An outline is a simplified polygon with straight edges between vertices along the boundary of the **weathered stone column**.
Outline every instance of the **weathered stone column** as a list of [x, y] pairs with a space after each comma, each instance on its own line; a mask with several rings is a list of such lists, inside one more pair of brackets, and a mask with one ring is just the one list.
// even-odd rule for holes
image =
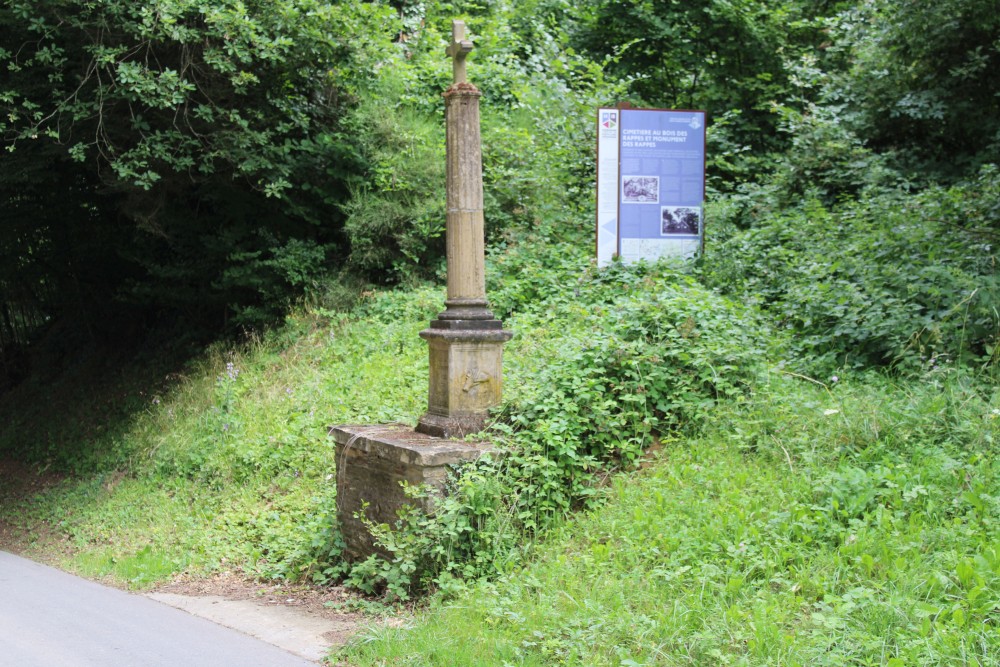
[[481, 143], [479, 108], [480, 92], [472, 83], [455, 83], [445, 91], [447, 164], [447, 215], [446, 219], [447, 249], [447, 309], [438, 319], [467, 320], [494, 320], [492, 313], [487, 310], [484, 267], [484, 224]]
[[447, 207], [446, 230], [447, 260], [447, 290], [446, 309], [420, 335], [428, 342], [430, 364], [428, 410], [418, 423], [418, 432], [440, 437], [459, 437], [483, 429], [489, 408], [500, 403], [502, 388], [502, 347], [512, 336], [488, 308], [485, 290], [485, 270], [483, 196], [479, 99], [481, 94], [475, 86], [465, 81], [465, 56], [472, 48], [471, 42], [464, 39], [464, 22], [453, 21], [453, 43], [446, 52], [454, 58], [455, 82], [445, 91], [447, 158]]
[[[489, 311], [485, 293], [483, 197], [478, 89], [465, 81], [465, 56], [473, 47], [464, 37], [464, 25], [457, 21], [453, 23], [453, 42], [447, 53], [454, 58], [455, 83], [444, 93], [447, 116], [447, 294], [444, 311], [420, 335], [428, 342], [430, 365], [428, 407], [415, 432], [401, 425], [337, 425], [329, 429], [336, 442], [337, 513], [346, 546], [345, 557], [358, 560], [380, 551], [360, 515], [378, 524], [394, 524], [402, 507], [415, 505], [431, 513], [435, 497], [444, 493], [449, 472], [454, 465], [477, 459], [490, 450], [489, 444], [447, 440], [483, 430], [489, 408], [500, 403], [502, 380], [502, 347], [512, 336]], [[431, 487], [432, 495], [418, 501], [407, 495], [401, 484]]]

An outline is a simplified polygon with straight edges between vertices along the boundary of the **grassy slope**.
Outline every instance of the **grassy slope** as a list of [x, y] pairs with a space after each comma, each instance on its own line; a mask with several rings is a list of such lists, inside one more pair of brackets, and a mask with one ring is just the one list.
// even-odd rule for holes
[[[359, 641], [346, 656], [357, 664], [888, 664], [995, 664], [1000, 658], [996, 627], [1000, 613], [1000, 549], [997, 526], [1000, 465], [993, 451], [1000, 427], [1000, 397], [946, 369], [896, 386], [873, 374], [825, 387], [780, 374], [760, 383], [746, 401], [719, 404], [701, 436], [670, 442], [660, 463], [643, 473], [614, 480], [606, 506], [551, 535], [525, 570], [446, 603], [436, 602], [412, 630], [393, 630]], [[413, 420], [422, 408], [427, 352], [416, 334], [442, 303], [439, 290], [418, 290], [388, 299], [373, 299], [361, 319], [328, 321], [313, 317], [294, 320], [280, 333], [237, 352], [211, 351], [161, 396], [142, 395], [143, 411], [122, 426], [86, 436], [103, 458], [62, 458], [77, 473], [40, 495], [0, 509], [0, 519], [19, 523], [43, 538], [37, 548], [59, 548], [67, 568], [141, 587], [183, 570], [237, 569], [262, 577], [323, 575], [337, 548], [333, 525], [332, 451], [324, 426], [341, 421]], [[555, 345], [560, 332], [543, 328], [538, 339], [512, 342], [511, 383], [532, 370], [517, 351]], [[36, 452], [44, 464], [48, 443]]]
[[995, 445], [1000, 434], [1000, 395], [984, 396], [945, 372], [908, 385], [894, 385], [874, 375], [825, 388], [794, 378], [775, 376], [745, 402], [723, 406], [702, 437], [670, 443], [653, 469], [615, 479], [607, 506], [566, 526], [524, 570], [495, 583], [482, 584], [457, 599], [429, 609], [411, 628], [381, 630], [355, 643], [343, 656], [360, 665], [704, 665], [708, 664], [775, 665], [988, 665], [1000, 663], [1000, 502], [996, 496], [1000, 475]]
[[[60, 554], [63, 567], [89, 575], [107, 577], [127, 585], [143, 587], [183, 570], [195, 572], [234, 568], [257, 576], [278, 577], [317, 574], [321, 561], [338, 547], [333, 533], [335, 496], [333, 448], [325, 426], [345, 422], [415, 421], [426, 382], [426, 348], [416, 334], [443, 300], [439, 290], [418, 290], [392, 302], [388, 310], [373, 303], [368, 321], [303, 317], [291, 321], [280, 333], [237, 350], [212, 349], [191, 364], [161, 396], [134, 388], [123, 398], [142, 404], [140, 409], [118, 413], [102, 428], [90, 425], [79, 439], [21, 445], [21, 455], [33, 459], [39, 469], [68, 469], [70, 475], [43, 493], [0, 507], [0, 520], [19, 526], [28, 537], [28, 553]], [[74, 399], [77, 405], [99, 404], [105, 398], [77, 391]], [[72, 434], [86, 418], [63, 419], [62, 428]], [[44, 406], [33, 423], [60, 420], [61, 413], [44, 414]], [[29, 396], [7, 396], [7, 403], [31, 401]]]

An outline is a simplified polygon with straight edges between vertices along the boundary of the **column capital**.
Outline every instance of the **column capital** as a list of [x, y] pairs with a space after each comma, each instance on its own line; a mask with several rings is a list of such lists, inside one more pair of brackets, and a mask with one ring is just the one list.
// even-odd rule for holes
[[482, 93], [474, 84], [465, 82], [451, 84], [443, 93], [443, 97], [448, 98], [459, 96], [468, 96], [481, 97]]

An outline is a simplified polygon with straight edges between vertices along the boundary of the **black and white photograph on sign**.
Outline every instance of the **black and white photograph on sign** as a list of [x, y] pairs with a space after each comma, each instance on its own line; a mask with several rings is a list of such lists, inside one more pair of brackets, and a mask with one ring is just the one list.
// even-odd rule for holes
[[661, 207], [661, 235], [699, 235], [701, 212], [700, 207], [674, 206]]
[[659, 176], [645, 176], [631, 175], [633, 176], [622, 176], [623, 187], [622, 194], [622, 203], [658, 203], [659, 199]]

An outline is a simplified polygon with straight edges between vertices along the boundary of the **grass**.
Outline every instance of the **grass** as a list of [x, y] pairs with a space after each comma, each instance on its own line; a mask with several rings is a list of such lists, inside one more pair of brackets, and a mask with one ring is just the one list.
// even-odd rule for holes
[[748, 400], [722, 406], [703, 437], [669, 443], [657, 464], [647, 471], [617, 477], [609, 488], [607, 505], [566, 525], [523, 570], [427, 609], [410, 628], [382, 628], [358, 640], [339, 657], [357, 665], [989, 665], [1000, 663], [1000, 502], [994, 493], [1000, 482], [1000, 461], [993, 450], [1000, 431], [1000, 396], [951, 376], [925, 377], [919, 382], [895, 384], [875, 375], [823, 387], [777, 374]]
[[[451, 599], [432, 597], [409, 628], [382, 628], [358, 639], [338, 657], [357, 665], [988, 665], [1000, 663], [1000, 461], [995, 452], [1000, 430], [1000, 393], [987, 379], [944, 365], [912, 378], [891, 380], [875, 373], [819, 381], [778, 370], [751, 382], [749, 393], [733, 392], [701, 405], [679, 434], [666, 438], [655, 466], [609, 478], [600, 507], [537, 537], [530, 562], [491, 581], [472, 582]], [[326, 425], [342, 422], [414, 421], [424, 406], [427, 356], [417, 333], [442, 304], [440, 289], [418, 289], [370, 299], [350, 317], [332, 313], [293, 316], [284, 328], [239, 349], [212, 348], [163, 389], [135, 389], [117, 399], [134, 409], [102, 427], [94, 418], [77, 441], [43, 441], [28, 451], [34, 464], [70, 472], [43, 491], [0, 506], [0, 521], [35, 536], [35, 553], [59, 554], [66, 569], [142, 589], [177, 574], [234, 570], [251, 577], [331, 582], [344, 573], [335, 523], [334, 462]], [[521, 330], [509, 348], [510, 394], [524, 402], [553, 393], [537, 382], [564, 352], [575, 365], [588, 363], [567, 340], [592, 341], [595, 321], [638, 327], [634, 313], [656, 313], [708, 298], [695, 290], [637, 312], [576, 303], [587, 290], [577, 285], [573, 298], [555, 289], [548, 303], [520, 314]], [[720, 313], [695, 314], [705, 346], [721, 345], [730, 328]], [[91, 412], [81, 403], [51, 434], [70, 433]], [[585, 405], [574, 388], [558, 405]], [[560, 308], [577, 316], [549, 319]], [[655, 320], [662, 334], [678, 327]], [[561, 406], [552, 419], [570, 419]]]
[[[423, 289], [385, 299], [373, 296], [362, 317], [350, 319], [330, 312], [323, 317], [299, 313], [278, 332], [237, 349], [214, 347], [188, 365], [165, 391], [130, 387], [123, 400], [133, 406], [105, 424], [87, 425], [79, 443], [40, 442], [23, 453], [40, 469], [61, 469], [71, 474], [42, 492], [0, 506], [0, 519], [29, 533], [28, 553], [56, 558], [65, 569], [143, 589], [182, 570], [195, 574], [230, 569], [265, 578], [328, 578], [323, 570], [336, 563], [339, 545], [335, 527], [334, 447], [326, 427], [332, 424], [395, 421], [414, 422], [422, 409], [426, 386], [426, 347], [417, 334], [444, 300], [438, 289]], [[65, 391], [78, 405], [106, 398]], [[60, 428], [71, 434], [83, 418], [64, 419]], [[36, 421], [59, 419], [40, 411]], [[84, 415], [89, 411], [78, 406], [73, 413]], [[7, 401], [29, 400], [15, 395]]]

